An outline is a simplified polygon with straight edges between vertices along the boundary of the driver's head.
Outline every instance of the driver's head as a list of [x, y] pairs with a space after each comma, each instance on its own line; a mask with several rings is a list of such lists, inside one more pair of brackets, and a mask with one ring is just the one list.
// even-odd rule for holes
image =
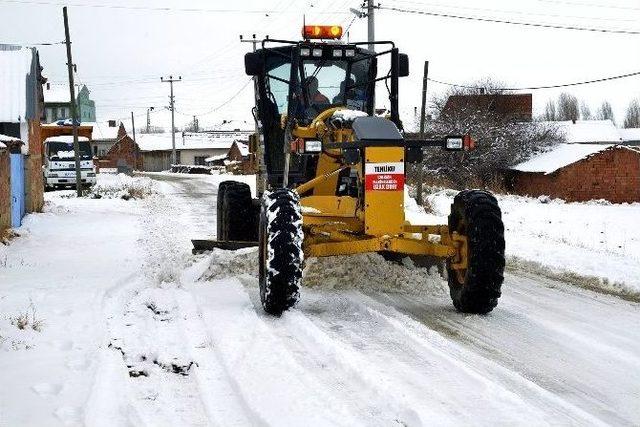
[[318, 80], [315, 76], [311, 76], [306, 79], [306, 83], [307, 89], [309, 93], [314, 93], [318, 91], [318, 87], [319, 85]]

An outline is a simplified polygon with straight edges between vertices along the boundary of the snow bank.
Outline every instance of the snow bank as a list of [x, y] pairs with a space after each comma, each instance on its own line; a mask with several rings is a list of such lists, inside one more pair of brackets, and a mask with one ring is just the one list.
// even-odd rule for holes
[[[545, 197], [533, 198], [510, 195], [497, 195], [505, 225], [506, 252], [510, 268], [523, 269], [574, 283], [633, 298], [640, 298], [640, 228], [627, 226], [640, 218], [640, 204], [611, 204], [605, 201], [592, 201], [584, 203], [567, 203], [562, 200]], [[435, 215], [444, 224], [456, 191], [444, 189], [427, 196], [426, 200], [433, 210], [433, 215], [420, 217], [411, 206], [411, 202], [407, 203], [407, 218], [411, 217], [411, 222], [428, 221]]]
[[157, 192], [154, 181], [146, 177], [133, 177], [123, 174], [114, 175], [110, 174], [97, 174], [97, 183], [91, 190], [87, 196], [91, 198], [126, 199], [141, 199]]

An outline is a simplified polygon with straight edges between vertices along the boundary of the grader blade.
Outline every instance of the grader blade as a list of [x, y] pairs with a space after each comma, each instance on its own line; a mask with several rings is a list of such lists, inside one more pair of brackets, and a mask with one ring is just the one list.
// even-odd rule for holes
[[244, 241], [222, 241], [216, 240], [196, 239], [191, 241], [193, 245], [192, 254], [198, 254], [215, 249], [230, 250], [236, 250], [250, 247], [254, 247], [258, 246], [258, 242]]

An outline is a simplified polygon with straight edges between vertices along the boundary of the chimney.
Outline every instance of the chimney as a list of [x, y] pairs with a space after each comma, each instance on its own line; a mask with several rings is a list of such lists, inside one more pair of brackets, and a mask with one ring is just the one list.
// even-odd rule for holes
[[576, 124], [576, 119], [574, 119], [576, 118], [572, 119], [572, 123], [575, 124]]
[[116, 127], [116, 120], [108, 120], [108, 127]]
[[48, 81], [46, 84], [46, 89], [49, 90], [50, 90], [50, 84]]

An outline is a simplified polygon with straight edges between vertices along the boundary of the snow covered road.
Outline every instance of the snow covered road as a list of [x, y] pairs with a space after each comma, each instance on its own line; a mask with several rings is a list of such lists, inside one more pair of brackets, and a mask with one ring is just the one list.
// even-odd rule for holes
[[[51, 199], [47, 213], [28, 217], [29, 232], [4, 249], [5, 263], [0, 265], [0, 311], [10, 316], [32, 302], [46, 323], [41, 332], [8, 331], [10, 324], [0, 322], [0, 334], [28, 344], [14, 349], [4, 345], [0, 354], [0, 425], [17, 425], [346, 425], [636, 425], [640, 423], [640, 304], [518, 271], [507, 274], [499, 306], [488, 316], [461, 315], [452, 308], [444, 282], [434, 272], [387, 263], [377, 255], [310, 261], [299, 306], [277, 319], [262, 313], [257, 290], [255, 249], [191, 256], [189, 238], [214, 234], [216, 185], [223, 177], [159, 176], [157, 186], [164, 195], [139, 201]], [[49, 250], [67, 244], [84, 255], [80, 267], [71, 268], [66, 253]]]

